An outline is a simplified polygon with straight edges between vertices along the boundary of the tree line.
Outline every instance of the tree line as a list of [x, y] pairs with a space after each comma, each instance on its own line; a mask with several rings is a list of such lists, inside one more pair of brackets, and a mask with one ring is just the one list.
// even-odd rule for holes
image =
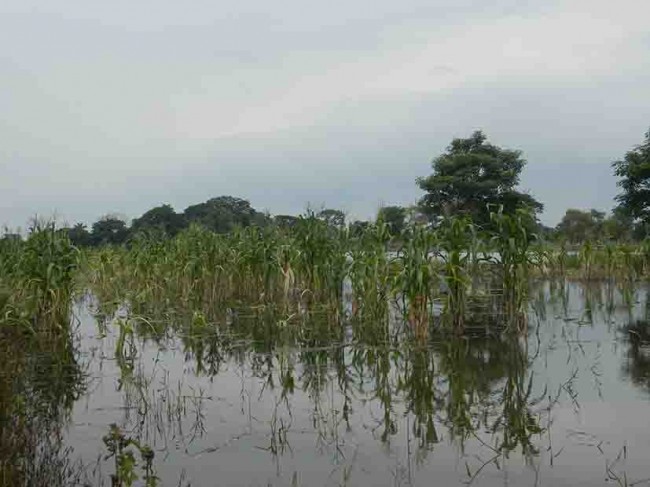
[[[89, 228], [81, 222], [65, 229], [74, 244], [80, 246], [120, 245], [139, 234], [146, 233], [164, 237], [172, 237], [193, 224], [200, 225], [216, 233], [228, 233], [239, 227], [276, 225], [283, 227], [291, 227], [300, 217], [292, 215], [273, 215], [254, 209], [248, 200], [232, 196], [219, 196], [198, 204], [192, 205], [178, 214], [170, 204], [165, 204], [152, 208], [128, 224], [126, 220], [115, 215], [106, 215], [97, 221]], [[314, 217], [324, 220], [335, 226], [345, 226], [345, 215], [342, 211], [333, 209], [323, 209], [317, 212], [312, 212]]]
[[[480, 227], [488, 228], [493, 224], [489, 215], [497, 210], [509, 215], [524, 208], [535, 217], [536, 227], [529, 229], [549, 239], [577, 243], [589, 240], [628, 240], [645, 238], [650, 233], [650, 129], [645, 135], [644, 142], [627, 152], [623, 159], [611, 163], [621, 191], [616, 198], [617, 205], [609, 216], [598, 210], [568, 209], [561, 221], [555, 228], [544, 227], [537, 218], [544, 205], [531, 195], [518, 190], [520, 175], [527, 162], [521, 151], [498, 147], [490, 143], [483, 132], [477, 130], [467, 138], [455, 138], [443, 153], [432, 159], [432, 174], [417, 179], [416, 184], [425, 194], [411, 207], [393, 205], [380, 208], [376, 219], [385, 222], [393, 235], [400, 235], [409, 224], [417, 223], [435, 226], [447, 215], [465, 216]], [[135, 235], [145, 232], [171, 237], [193, 224], [201, 225], [217, 233], [228, 233], [238, 227], [275, 225], [289, 228], [301, 217], [293, 215], [274, 215], [254, 209], [248, 200], [232, 196], [220, 196], [188, 207], [180, 213], [167, 204], [154, 207], [130, 223], [112, 214], [102, 217], [89, 228], [81, 222], [65, 229], [74, 243], [79, 246], [99, 246], [109, 244], [123, 244]], [[347, 222], [345, 213], [337, 209], [326, 208], [309, 214], [337, 227], [349, 226], [352, 232], [360, 231], [372, 222], [366, 221]]]
[[621, 191], [615, 198], [617, 204], [608, 217], [604, 212], [593, 209], [588, 210], [568, 209], [561, 221], [554, 230], [554, 236], [572, 243], [577, 243], [594, 240], [605, 240], [626, 241], [641, 240], [650, 237], [650, 130], [648, 130], [642, 143], [634, 147], [625, 154], [623, 159], [612, 162], [614, 174], [618, 179], [617, 184]]

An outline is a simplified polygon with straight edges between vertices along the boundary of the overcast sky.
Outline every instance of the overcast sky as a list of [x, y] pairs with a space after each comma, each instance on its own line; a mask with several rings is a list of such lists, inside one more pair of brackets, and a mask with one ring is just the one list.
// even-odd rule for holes
[[609, 164], [641, 141], [650, 123], [650, 0], [544, 0], [348, 0], [344, 2], [179, 0], [0, 0], [0, 224], [23, 227], [32, 215], [57, 215], [60, 220], [92, 222], [107, 212], [136, 217], [153, 206], [170, 202], [177, 210], [225, 193], [249, 199], [254, 207], [276, 213], [299, 213], [308, 205], [342, 208], [354, 217], [370, 217], [381, 204], [412, 204], [422, 195], [413, 180], [431, 172], [430, 160], [443, 151], [452, 139], [482, 128], [494, 144], [522, 150], [528, 161], [520, 186], [545, 203], [544, 223], [556, 224], [567, 207], [611, 209], [617, 189]]

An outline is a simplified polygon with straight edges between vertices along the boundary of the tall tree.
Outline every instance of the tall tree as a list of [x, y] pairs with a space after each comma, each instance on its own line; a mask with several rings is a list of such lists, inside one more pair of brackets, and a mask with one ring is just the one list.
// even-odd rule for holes
[[340, 227], [344, 226], [345, 222], [345, 214], [340, 210], [325, 208], [320, 211], [316, 216], [320, 219], [325, 221], [329, 225], [333, 226]]
[[650, 223], [650, 128], [646, 133], [644, 142], [626, 153], [624, 159], [612, 163], [616, 177], [622, 178], [617, 183], [622, 190], [620, 194], [616, 196], [619, 211], [628, 215], [643, 226], [647, 227]]
[[400, 235], [404, 229], [406, 222], [407, 212], [406, 208], [399, 206], [385, 206], [379, 209], [377, 220], [379, 221], [383, 221], [388, 227], [392, 235]]
[[487, 142], [486, 136], [480, 131], [476, 131], [467, 139], [454, 138], [446, 151], [432, 161], [433, 174], [417, 180], [419, 187], [427, 193], [420, 201], [420, 205], [425, 212], [434, 217], [456, 214], [469, 215], [478, 225], [490, 225], [490, 207], [503, 206], [503, 213], [513, 213], [517, 208], [528, 207], [534, 212], [540, 212], [544, 206], [530, 195], [516, 191], [521, 172], [526, 163], [520, 151], [500, 148]]
[[245, 227], [255, 224], [259, 221], [258, 214], [248, 201], [240, 198], [229, 196], [220, 196], [199, 204], [188, 207], [184, 212], [185, 219], [189, 223], [198, 223], [218, 233], [227, 233], [237, 226]]
[[633, 222], [630, 216], [622, 211], [618, 208], [615, 208], [611, 215], [605, 219], [602, 225], [603, 238], [610, 240], [623, 241], [632, 239], [634, 235], [634, 230], [635, 230]]
[[125, 221], [117, 217], [109, 215], [102, 218], [92, 225], [92, 240], [94, 245], [102, 245], [111, 244], [118, 245], [124, 243], [127, 239], [129, 235], [129, 230]]
[[298, 217], [291, 215], [276, 215], [273, 219], [274, 223], [278, 226], [282, 228], [291, 228], [295, 226], [299, 219]]
[[185, 227], [185, 220], [182, 214], [177, 214], [170, 205], [164, 204], [153, 208], [144, 213], [141, 217], [133, 220], [132, 225], [132, 231], [137, 232], [149, 230], [158, 230], [169, 236], [174, 236]]
[[580, 243], [589, 240], [596, 240], [603, 237], [602, 232], [603, 225], [605, 221], [605, 213], [594, 209], [587, 211], [576, 209], [568, 209], [560, 222], [556, 228], [557, 234], [572, 243]]
[[84, 247], [89, 246], [93, 244], [92, 235], [87, 229], [85, 224], [81, 223], [77, 223], [71, 228], [67, 229], [69, 239], [75, 246], [80, 247]]
[[351, 236], [358, 237], [362, 236], [365, 231], [370, 227], [371, 223], [367, 221], [356, 220], [349, 224], [349, 229]]

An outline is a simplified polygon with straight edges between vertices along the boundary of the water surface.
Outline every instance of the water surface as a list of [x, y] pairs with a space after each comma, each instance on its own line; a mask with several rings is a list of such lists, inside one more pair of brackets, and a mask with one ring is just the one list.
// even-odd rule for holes
[[633, 297], [625, 299], [612, 285], [539, 283], [534, 289], [525, 337], [475, 327], [467, 337], [431, 336], [426, 344], [412, 341], [404, 324], [392, 319], [390, 325], [354, 324], [344, 319], [337, 323], [320, 316], [270, 318], [258, 309], [233, 311], [220, 323], [199, 323], [192, 329], [130, 318], [134, 328], [120, 346], [120, 320], [129, 316], [125, 308], [100, 320], [96, 301], [88, 297], [77, 305], [76, 362], [81, 368], [85, 388], [75, 398], [62, 432], [67, 457], [83, 470], [79, 483], [109, 485], [114, 466], [102, 439], [112, 424], [155, 450], [154, 467], [162, 485], [229, 486], [395, 486], [454, 485], [503, 486], [650, 485], [648, 410], [650, 405], [650, 346], [646, 347], [646, 287], [640, 286]]

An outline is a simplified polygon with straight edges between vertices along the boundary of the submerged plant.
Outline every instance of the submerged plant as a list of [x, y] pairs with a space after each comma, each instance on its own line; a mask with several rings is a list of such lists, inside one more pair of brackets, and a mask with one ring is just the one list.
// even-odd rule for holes
[[351, 312], [354, 320], [356, 331], [361, 324], [364, 330], [363, 339], [368, 338], [368, 334], [376, 335], [378, 325], [382, 330], [387, 323], [391, 285], [391, 265], [392, 259], [387, 251], [387, 245], [390, 239], [387, 225], [381, 222], [369, 228], [352, 243], [350, 271], [349, 275], [352, 292], [352, 307]]
[[138, 461], [135, 455], [135, 451], [139, 452], [142, 463], [141, 467], [143, 471], [143, 475], [142, 479], [146, 487], [157, 487], [159, 478], [155, 475], [153, 467], [154, 452], [149, 446], [141, 444], [133, 438], [127, 437], [121, 429], [115, 424], [110, 424], [109, 433], [103, 437], [103, 441], [108, 451], [108, 455], [105, 456], [105, 460], [112, 458], [114, 459], [114, 468], [115, 472], [111, 475], [111, 483], [112, 487], [131, 487], [138, 478], [136, 470], [138, 466]]
[[428, 336], [428, 327], [431, 315], [430, 308], [436, 288], [439, 285], [432, 252], [435, 241], [433, 233], [421, 226], [413, 226], [407, 231], [405, 241], [398, 252], [396, 260], [399, 266], [399, 272], [395, 280], [395, 288], [396, 294], [401, 295], [404, 304], [403, 309], [409, 322], [414, 328], [416, 337], [423, 339]]
[[528, 274], [531, 261], [529, 249], [531, 241], [536, 237], [528, 232], [534, 222], [533, 214], [524, 209], [517, 210], [514, 215], [505, 214], [502, 207], [496, 212], [490, 213], [494, 228], [491, 233], [491, 243], [496, 255], [496, 260], [500, 273], [504, 311], [507, 326], [515, 326], [520, 330], [525, 323], [525, 315], [529, 283]]
[[4, 239], [0, 247], [0, 307], [5, 310], [0, 318], [0, 323], [19, 325], [33, 331], [41, 330], [68, 331], [71, 305], [79, 259], [79, 252], [71, 243], [65, 232], [56, 229], [54, 223], [44, 223], [35, 221], [30, 229], [30, 233], [24, 242], [17, 239]]
[[444, 317], [454, 331], [461, 334], [464, 329], [465, 319], [467, 308], [468, 290], [471, 284], [471, 277], [470, 272], [476, 259], [477, 230], [473, 223], [467, 217], [453, 217], [443, 220], [436, 233], [437, 239], [437, 258], [443, 262], [443, 275], [447, 290], [444, 313]]
[[592, 279], [593, 264], [594, 254], [594, 248], [591, 242], [588, 240], [583, 243], [583, 244], [578, 254], [580, 264], [583, 270], [583, 278], [588, 281]]

